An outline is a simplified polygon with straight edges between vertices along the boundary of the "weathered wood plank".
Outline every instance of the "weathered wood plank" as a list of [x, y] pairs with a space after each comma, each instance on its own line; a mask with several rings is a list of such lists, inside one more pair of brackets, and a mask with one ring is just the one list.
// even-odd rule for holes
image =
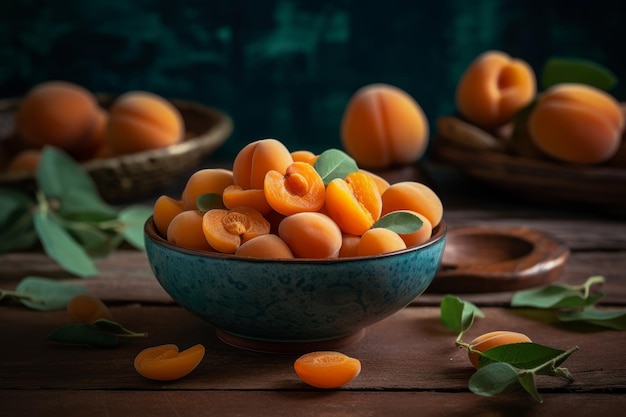
[[60, 390], [30, 391], [0, 390], [0, 403], [4, 415], [15, 417], [27, 417], [38, 416], [57, 417], [84, 416], [87, 412], [90, 417], [120, 417], [141, 415], [154, 417], [187, 416], [268, 416], [277, 417], [288, 416], [313, 417], [324, 416], [347, 417], [365, 417], [464, 416], [515, 416], [559, 417], [565, 415], [569, 417], [584, 417], [602, 414], [620, 416], [626, 404], [626, 396], [607, 393], [543, 394], [543, 404], [532, 402], [522, 392], [488, 399], [468, 393], [416, 392], [334, 391], [199, 391], [165, 390], [147, 391], [85, 390], [69, 392]]
[[[113, 308], [114, 318], [128, 328], [137, 331], [148, 331], [147, 339], [124, 340], [118, 348], [108, 349], [83, 348], [59, 345], [43, 340], [54, 329], [70, 322], [64, 312], [37, 312], [18, 307], [0, 307], [0, 330], [4, 341], [0, 346], [0, 389], [122, 389], [145, 390], [155, 389], [234, 390], [308, 390], [296, 377], [292, 366], [295, 355], [265, 354], [241, 350], [222, 343], [216, 336], [212, 326], [178, 307], [148, 307], [135, 304]], [[454, 336], [439, 323], [439, 309], [432, 307], [416, 308], [410, 307], [370, 327], [361, 343], [342, 349], [345, 353], [360, 359], [363, 367], [361, 374], [344, 389], [353, 390], [432, 390], [467, 391], [467, 382], [473, 371], [463, 350], [454, 346]], [[587, 327], [568, 326], [544, 322], [523, 314], [500, 308], [485, 308], [486, 318], [478, 320], [466, 336], [467, 340], [488, 331], [505, 329], [524, 332], [536, 342], [563, 349], [579, 345], [580, 349], [565, 363], [577, 380], [571, 386], [558, 378], [540, 377], [537, 384], [542, 392], [574, 392], [594, 390], [626, 390], [626, 358], [623, 354], [623, 333], [615, 331], [593, 331]], [[204, 344], [207, 350], [204, 360], [192, 374], [182, 380], [164, 384], [145, 380], [135, 372], [131, 362], [142, 348], [172, 342], [183, 348], [198, 343]]]

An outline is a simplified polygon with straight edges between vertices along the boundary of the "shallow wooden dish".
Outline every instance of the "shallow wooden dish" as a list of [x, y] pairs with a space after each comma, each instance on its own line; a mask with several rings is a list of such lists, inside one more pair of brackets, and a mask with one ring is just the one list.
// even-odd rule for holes
[[544, 285], [559, 279], [570, 251], [566, 246], [547, 235], [534, 229], [519, 227], [493, 227], [483, 226], [453, 228], [449, 230], [440, 269], [429, 288], [429, 292], [444, 293], [478, 293], [512, 291]]
[[[206, 107], [198, 103], [182, 100], [170, 100], [182, 114], [186, 129], [186, 137], [183, 142], [164, 148], [104, 159], [97, 159], [85, 162], [83, 166], [95, 181], [103, 197], [109, 201], [122, 201], [144, 197], [157, 190], [174, 182], [182, 175], [189, 173], [206, 157], [222, 145], [232, 133], [233, 123], [230, 117], [217, 109]], [[19, 141], [13, 130], [15, 114], [19, 105], [19, 99], [0, 100], [0, 172], [8, 160], [20, 147]], [[8, 186], [32, 192], [36, 186], [34, 173], [15, 172], [13, 173], [0, 173], [0, 186]], [[115, 97], [108, 95], [98, 95], [99, 102], [106, 109]]]
[[469, 177], [497, 187], [530, 201], [546, 204], [585, 208], [607, 214], [626, 217], [626, 169], [607, 166], [586, 166], [553, 162], [546, 159], [536, 159], [516, 155], [503, 147], [481, 146], [468, 146], [461, 143], [461, 132], [449, 130], [445, 132], [440, 131], [433, 141], [432, 154], [434, 160], [453, 166]]

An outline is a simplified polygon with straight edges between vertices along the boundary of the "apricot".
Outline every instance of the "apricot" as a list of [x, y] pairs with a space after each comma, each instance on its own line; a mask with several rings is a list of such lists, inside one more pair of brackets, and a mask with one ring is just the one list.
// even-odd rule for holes
[[265, 174], [269, 171], [274, 170], [284, 174], [288, 166], [294, 162], [291, 154], [283, 143], [275, 139], [268, 138], [258, 140], [250, 143], [239, 151], [234, 160], [232, 169], [233, 173], [233, 183], [245, 189], [264, 189]]
[[171, 103], [161, 96], [145, 91], [130, 91], [118, 97], [113, 103], [109, 110], [109, 119], [105, 133], [105, 140], [108, 146], [114, 154], [119, 155], [129, 154], [148, 150], [166, 147], [180, 142], [184, 139], [185, 133], [184, 120], [179, 110]]
[[64, 81], [48, 81], [37, 85], [28, 91], [19, 105], [15, 120], [15, 128], [18, 135], [28, 144], [34, 147], [53, 146], [69, 151], [81, 148], [93, 129], [98, 117], [98, 105], [95, 96], [85, 88], [77, 84]]
[[501, 51], [491, 50], [483, 53], [476, 57], [461, 76], [457, 85], [455, 98], [457, 108], [460, 114], [469, 121], [484, 128], [494, 128], [511, 121], [515, 113], [530, 103], [534, 98], [537, 90], [535, 73], [529, 64], [524, 60], [516, 59]]
[[270, 223], [256, 210], [250, 207], [242, 206], [230, 210], [218, 209], [207, 211], [204, 215], [201, 228], [208, 243], [216, 250], [223, 253], [235, 253], [242, 244], [258, 236], [270, 233]]
[[237, 185], [232, 184], [226, 187], [223, 191], [222, 197], [224, 205], [228, 208], [233, 208], [243, 206], [252, 207], [264, 215], [269, 214], [272, 210], [272, 209], [267, 200], [263, 189], [244, 189]]
[[294, 162], [287, 167], [284, 174], [272, 169], [266, 173], [264, 184], [264, 191], [265, 197], [269, 205], [277, 212], [286, 216], [304, 211], [318, 211], [324, 206], [326, 189], [322, 178], [311, 164], [304, 162]]
[[380, 194], [382, 195], [382, 194], [390, 185], [389, 181], [386, 180], [386, 179], [379, 175], [367, 170], [361, 169], [359, 170], [369, 175], [374, 181], [377, 187]]
[[294, 363], [294, 369], [299, 378], [305, 383], [314, 387], [328, 389], [337, 388], [348, 383], [358, 376], [361, 370], [361, 364], [359, 360], [348, 356], [340, 352], [326, 351], [318, 351], [305, 354], [299, 357]]
[[432, 226], [429, 220], [423, 215], [414, 211], [408, 210], [398, 210], [401, 212], [403, 211], [408, 212], [418, 217], [422, 222], [422, 226], [416, 231], [412, 233], [406, 234], [399, 234], [399, 235], [405, 243], [407, 247], [417, 246], [429, 240], [432, 235]]
[[42, 153], [40, 149], [26, 149], [21, 151], [11, 158], [8, 163], [5, 169], [8, 172], [32, 172], [36, 171], [41, 157]]
[[105, 133], [109, 115], [107, 110], [98, 107], [95, 121], [83, 144], [76, 149], [71, 151], [71, 156], [80, 161], [84, 161], [92, 159], [101, 153], [105, 142]]
[[185, 211], [183, 205], [182, 201], [173, 198], [162, 194], [155, 202], [153, 209], [153, 217], [157, 230], [163, 237], [167, 237], [167, 232], [169, 225], [175, 216]]
[[171, 221], [168, 227], [166, 237], [169, 242], [176, 245], [184, 248], [207, 251], [214, 251], [206, 238], [202, 228], [203, 222], [203, 213], [197, 210], [188, 210], [182, 212], [174, 217]]
[[372, 227], [374, 223], [378, 220], [381, 214], [382, 206], [382, 200], [376, 184], [369, 174], [360, 171], [356, 171], [347, 175], [345, 179], [336, 178], [327, 185], [326, 192], [326, 208], [331, 218], [335, 221], [342, 231], [349, 234], [360, 235]]
[[358, 247], [361, 237], [361, 236], [354, 235], [343, 233], [342, 236], [342, 244], [338, 256], [341, 258], [358, 256]]
[[310, 151], [306, 150], [300, 150], [296, 151], [292, 151], [291, 154], [292, 158], [294, 162], [305, 162], [310, 164], [313, 165], [318, 156], [314, 153]]
[[274, 234], [265, 234], [251, 239], [240, 245], [238, 249], [236, 250], [235, 255], [263, 258], [276, 258], [280, 259], [289, 258], [293, 258], [294, 256], [289, 247], [280, 237]]
[[610, 160], [615, 154], [619, 147], [624, 126], [624, 115], [618, 102], [609, 94], [592, 86], [570, 83], [572, 84], [558, 84], [548, 89], [539, 97], [528, 119], [528, 129], [531, 139], [538, 148], [550, 156], [562, 161], [584, 164], [597, 164]]
[[370, 229], [363, 233], [357, 247], [357, 254], [360, 256], [370, 256], [377, 255], [403, 249], [407, 247], [403, 239], [395, 232], [389, 229], [381, 228], [377, 228]]
[[478, 361], [481, 355], [480, 353], [497, 346], [518, 343], [531, 343], [531, 339], [524, 334], [510, 331], [493, 331], [479, 336], [472, 340], [469, 344], [468, 356], [471, 363], [477, 369], [481, 368]]
[[97, 320], [102, 319], [113, 320], [112, 314], [108, 307], [98, 298], [88, 294], [79, 294], [71, 298], [66, 307], [66, 311], [70, 318], [81, 323], [92, 323]]
[[301, 212], [285, 217], [279, 225], [278, 230], [279, 237], [289, 246], [295, 257], [302, 258], [337, 258], [342, 244], [342, 233], [340, 229], [332, 219], [326, 215], [318, 212]]
[[421, 214], [428, 219], [432, 227], [437, 227], [443, 216], [443, 204], [435, 192], [429, 187], [422, 183], [411, 181], [403, 181], [392, 184], [381, 196], [382, 204], [382, 216], [394, 211], [401, 210], [410, 210]]
[[233, 174], [230, 170], [219, 168], [208, 168], [201, 169], [193, 173], [188, 179], [183, 190], [181, 197], [185, 210], [194, 210], [198, 209], [197, 202], [198, 197], [204, 194], [218, 194], [221, 196], [226, 188], [233, 184]]
[[350, 99], [345, 109], [341, 120], [340, 133], [343, 147], [348, 154], [353, 157], [359, 166], [365, 168], [382, 168], [397, 164], [405, 164], [414, 162], [420, 159], [427, 149], [429, 134], [429, 126], [428, 121], [422, 109], [415, 99], [405, 91], [397, 87], [386, 84], [371, 84], [358, 89]]
[[141, 351], [135, 358], [133, 364], [137, 372], [144, 377], [152, 380], [165, 381], [170, 381], [179, 379], [189, 374], [199, 365], [205, 354], [205, 349], [203, 345], [197, 344], [179, 352], [178, 346], [171, 344], [167, 344], [148, 348]]

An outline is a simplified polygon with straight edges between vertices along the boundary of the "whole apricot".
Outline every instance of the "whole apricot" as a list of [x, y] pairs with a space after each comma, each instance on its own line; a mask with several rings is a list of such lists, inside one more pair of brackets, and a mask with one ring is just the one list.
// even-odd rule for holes
[[493, 331], [479, 336], [472, 340], [469, 344], [468, 356], [471, 363], [477, 369], [481, 368], [478, 361], [481, 355], [480, 353], [497, 346], [518, 343], [530, 343], [531, 339], [524, 334], [510, 331]]
[[534, 99], [537, 90], [535, 73], [530, 65], [524, 60], [516, 59], [501, 51], [491, 50], [483, 53], [476, 57], [461, 76], [457, 85], [455, 99], [457, 108], [461, 115], [471, 122], [485, 128], [494, 128], [511, 121], [516, 112], [524, 107]]
[[105, 133], [105, 142], [114, 154], [121, 155], [169, 146], [181, 142], [185, 134], [184, 121], [180, 112], [173, 104], [161, 96], [145, 91], [130, 91], [119, 96], [113, 103], [109, 111], [109, 119]]
[[528, 118], [528, 130], [533, 141], [538, 148], [550, 156], [562, 161], [584, 164], [598, 164], [609, 160], [615, 155], [619, 147], [624, 126], [624, 115], [617, 101], [610, 94], [589, 85], [569, 83], [555, 85], [542, 93]]
[[331, 218], [324, 214], [317, 212], [301, 212], [285, 217], [281, 222], [278, 228], [279, 236], [290, 248], [295, 257], [304, 258], [337, 258], [342, 244], [342, 233], [339, 227]]
[[393, 184], [383, 192], [381, 197], [382, 201], [382, 216], [394, 211], [401, 210], [409, 210], [420, 214], [427, 218], [432, 227], [437, 227], [443, 216], [443, 205], [437, 194], [429, 187], [423, 183], [412, 181], [401, 181]]
[[422, 109], [416, 100], [404, 90], [388, 84], [370, 84], [356, 91], [349, 101], [342, 116], [340, 132], [343, 148], [362, 168], [378, 168], [411, 163], [420, 159], [427, 148], [429, 135], [429, 126], [428, 121]]
[[278, 172], [284, 175], [288, 166], [294, 162], [291, 153], [283, 143], [273, 138], [267, 138], [252, 142], [242, 148], [235, 157], [232, 168], [234, 184], [238, 185], [244, 189], [263, 189], [266, 173], [273, 170]]
[[98, 117], [98, 105], [95, 96], [87, 89], [74, 83], [63, 81], [48, 81], [37, 85], [28, 91], [19, 105], [15, 120], [15, 126], [18, 136], [33, 147], [53, 146], [69, 151], [80, 149], [93, 130]]
[[41, 157], [42, 153], [40, 149], [26, 149], [21, 151], [14, 156], [9, 160], [7, 165], [5, 169], [8, 172], [32, 172], [36, 171]]

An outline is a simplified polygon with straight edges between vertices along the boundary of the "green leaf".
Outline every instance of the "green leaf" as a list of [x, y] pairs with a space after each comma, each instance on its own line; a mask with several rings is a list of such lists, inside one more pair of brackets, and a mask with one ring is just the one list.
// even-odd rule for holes
[[59, 212], [62, 217], [72, 220], [100, 221], [113, 219], [117, 217], [117, 210], [102, 200], [96, 185], [87, 172], [69, 156], [61, 150], [49, 146], [44, 147], [36, 175], [38, 185], [40, 189], [48, 199], [56, 200], [60, 203]]
[[505, 362], [521, 369], [532, 369], [544, 364], [562, 355], [565, 351], [534, 343], [524, 342], [496, 346], [481, 353], [478, 361], [481, 367], [490, 363], [497, 362]]
[[47, 336], [46, 340], [60, 343], [85, 346], [98, 347], [117, 347], [119, 340], [117, 336], [109, 333], [102, 332], [93, 325], [81, 323], [82, 324], [73, 324], [64, 326], [57, 329]]
[[35, 206], [34, 200], [30, 198], [25, 194], [8, 188], [0, 188], [0, 254], [8, 252], [12, 250], [29, 249], [37, 242], [37, 236], [34, 229], [32, 218], [32, 213]]
[[59, 263], [66, 270], [82, 277], [92, 276], [97, 274], [98, 272], [92, 260], [82, 247], [76, 242], [57, 220], [46, 212], [40, 210], [35, 213], [34, 221], [37, 232], [45, 251], [48, 256]]
[[560, 320], [566, 322], [579, 321], [617, 330], [626, 330], [626, 310], [600, 310], [593, 307], [588, 307], [581, 310], [568, 311], [561, 313], [558, 317]]
[[197, 206], [200, 211], [204, 213], [213, 209], [226, 209], [220, 194], [212, 193], [205, 194], [199, 195], [196, 201]]
[[535, 375], [529, 371], [525, 373], [520, 373], [518, 376], [518, 380], [520, 384], [537, 402], [542, 403], [543, 401], [538, 392], [535, 382]]
[[415, 232], [421, 228], [424, 222], [417, 216], [409, 212], [403, 211], [395, 211], [387, 214], [379, 219], [371, 228], [385, 228], [393, 231], [399, 234], [410, 234]]
[[84, 222], [65, 222], [65, 228], [71, 235], [84, 249], [90, 258], [94, 259], [107, 257], [112, 251], [116, 249], [123, 240], [123, 236], [119, 233], [102, 230], [95, 224]]
[[450, 330], [458, 334], [462, 334], [470, 328], [473, 323], [475, 316], [484, 317], [484, 314], [477, 306], [470, 302], [464, 301], [457, 297], [452, 295], [447, 295], [442, 298], [440, 305], [440, 320], [443, 325]]
[[146, 337], [149, 335], [144, 332], [140, 333], [129, 330], [124, 327], [120, 324], [114, 321], [105, 319], [98, 319], [91, 324], [102, 332], [122, 337]]
[[496, 362], [480, 368], [470, 377], [469, 384], [469, 389], [474, 393], [479, 395], [488, 397], [508, 391], [515, 387], [519, 386], [518, 371], [516, 368], [509, 364], [501, 362]]
[[147, 220], [153, 213], [152, 207], [150, 207], [139, 205], [135, 205], [122, 209], [118, 218], [123, 224], [123, 235], [126, 240], [137, 249], [145, 250], [144, 235], [144, 226]]
[[72, 298], [77, 295], [85, 292], [84, 287], [78, 285], [58, 282], [50, 279], [40, 277], [30, 276], [20, 281], [16, 287], [15, 292], [29, 297], [25, 298], [20, 297], [20, 302], [26, 306], [32, 309], [43, 311], [57, 310], [64, 309]]
[[593, 304], [598, 300], [603, 297], [602, 293], [591, 296], [586, 296], [576, 287], [564, 284], [553, 284], [544, 287], [533, 289], [519, 291], [514, 294], [511, 301], [511, 307], [517, 307], [552, 308], [573, 308], [584, 307]]
[[608, 91], [615, 87], [618, 81], [617, 76], [607, 68], [593, 61], [575, 58], [568, 58], [560, 57], [548, 60], [542, 71], [541, 83], [544, 89], [560, 83], [582, 83], [604, 90]]
[[328, 149], [319, 155], [314, 164], [314, 167], [323, 180], [324, 184], [326, 185], [336, 178], [343, 179], [350, 173], [358, 171], [358, 166], [354, 159], [341, 150], [335, 149]]

